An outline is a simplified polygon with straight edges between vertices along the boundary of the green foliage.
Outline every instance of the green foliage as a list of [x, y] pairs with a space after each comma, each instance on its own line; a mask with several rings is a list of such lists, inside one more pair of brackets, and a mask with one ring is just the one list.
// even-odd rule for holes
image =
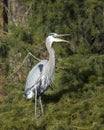
[[[64, 0], [45, 0], [32, 0], [30, 3], [30, 0], [23, 0], [23, 4], [28, 7], [31, 6], [31, 10], [28, 16], [28, 21], [22, 25], [23, 24], [16, 26], [12, 25], [8, 25], [8, 31], [6, 35], [0, 37], [0, 70], [1, 78], [0, 83], [4, 82], [4, 87], [6, 91], [7, 95], [2, 102], [0, 99], [0, 129], [3, 130], [64, 130], [103, 130], [104, 126], [104, 60], [104, 18], [103, 20], [104, 10], [103, 11], [104, 2], [101, 0], [84, 0], [80, 1]], [[70, 44], [59, 43], [54, 45], [56, 53], [56, 62], [57, 60], [56, 69], [55, 88], [53, 91], [49, 90], [43, 95], [43, 100], [45, 111], [45, 116], [38, 119], [40, 120], [34, 120], [34, 99], [27, 101], [23, 96], [24, 88], [26, 77], [28, 72], [31, 68], [36, 62], [33, 58], [29, 57], [29, 58], [22, 67], [18, 71], [18, 68], [21, 64], [27, 54], [28, 49], [32, 54], [41, 59], [46, 59], [47, 55], [44, 42], [47, 34], [51, 32], [62, 33], [70, 33], [71, 36], [65, 39], [69, 40]], [[40, 112], [40, 108], [38, 105], [38, 115]], [[1, 89], [0, 91], [0, 97], [1, 95]]]
[[[68, 85], [68, 82], [69, 80], [71, 85], [78, 82], [79, 83], [83, 85], [83, 84], [88, 83], [103, 84], [104, 70], [103, 68], [104, 64], [103, 60], [104, 56], [103, 55], [101, 56], [96, 55], [88, 56], [78, 55], [74, 55], [76, 56], [71, 56], [65, 59], [60, 62], [59, 61], [59, 66], [64, 66], [63, 71], [61, 71], [62, 75], [65, 75], [63, 76], [62, 77], [62, 83], [64, 80], [69, 87], [70, 85]], [[73, 82], [73, 80], [75, 80], [74, 83]], [[68, 72], [70, 73], [67, 73]]]

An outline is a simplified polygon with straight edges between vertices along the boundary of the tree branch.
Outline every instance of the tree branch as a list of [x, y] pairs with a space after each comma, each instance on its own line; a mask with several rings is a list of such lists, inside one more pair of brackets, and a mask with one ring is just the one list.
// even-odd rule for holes
[[22, 67], [29, 56], [31, 56], [38, 61], [39, 61], [41, 60], [36, 57], [30, 52], [26, 49], [28, 52], [28, 53], [25, 57], [23, 61], [20, 66], [16, 69], [17, 70], [13, 72], [8, 78], [12, 77], [12, 76], [18, 72]]
[[25, 17], [27, 17], [28, 14], [31, 9], [32, 5], [31, 3], [31, 5], [24, 14], [22, 18], [22, 21], [24, 21]]
[[15, 19], [12, 15], [11, 12], [5, 4], [3, 2], [3, 5], [9, 16], [11, 17], [12, 21], [15, 25], [16, 26], [18, 26], [18, 24], [17, 24]]

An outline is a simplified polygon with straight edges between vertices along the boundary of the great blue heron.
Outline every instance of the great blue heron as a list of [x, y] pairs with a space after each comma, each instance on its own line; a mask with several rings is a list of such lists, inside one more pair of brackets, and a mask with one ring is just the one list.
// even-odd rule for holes
[[52, 47], [52, 43], [55, 42], [70, 42], [65, 40], [58, 38], [63, 36], [67, 36], [70, 34], [62, 34], [50, 33], [46, 39], [46, 47], [49, 54], [49, 59], [47, 60], [43, 60], [39, 62], [39, 63], [35, 65], [29, 73], [28, 77], [27, 78], [25, 89], [25, 93], [24, 91], [25, 96], [27, 99], [31, 99], [34, 95], [35, 97], [35, 119], [37, 118], [36, 114], [37, 104], [37, 99], [39, 98], [41, 109], [41, 114], [44, 115], [43, 107], [42, 104], [41, 100], [41, 96], [48, 87], [50, 85], [52, 85], [52, 80], [55, 70], [55, 53], [53, 48]]

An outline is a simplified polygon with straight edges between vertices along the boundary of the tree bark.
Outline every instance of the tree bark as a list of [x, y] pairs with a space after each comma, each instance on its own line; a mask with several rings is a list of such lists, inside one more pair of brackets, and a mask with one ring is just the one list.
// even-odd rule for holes
[[19, 24], [23, 24], [25, 22], [26, 18], [27, 15], [31, 8], [32, 7], [27, 8], [29, 7], [25, 7], [23, 1], [19, 0], [0, 0], [0, 35], [3, 34], [3, 33], [8, 31], [7, 28], [6, 24], [7, 25], [11, 25], [15, 24], [13, 25], [18, 26]]
[[3, 12], [4, 8], [3, 7], [3, 2], [0, 2], [0, 36], [3, 32], [4, 23]]

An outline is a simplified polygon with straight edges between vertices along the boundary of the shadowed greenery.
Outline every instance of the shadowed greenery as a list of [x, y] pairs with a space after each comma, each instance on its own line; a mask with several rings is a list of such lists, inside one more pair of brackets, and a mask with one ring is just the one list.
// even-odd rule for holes
[[[33, 0], [31, 10], [28, 17], [28, 21], [24, 24], [16, 26], [13, 25], [9, 26], [8, 24], [8, 32], [6, 35], [0, 36], [0, 73], [1, 77], [0, 84], [0, 130], [103, 130], [104, 128], [104, 18], [104, 11], [103, 7], [104, 3], [102, 0], [84, 0], [80, 2], [78, 0], [74, 1], [70, 0], [52, 0], [48, 1], [38, 0], [40, 1]], [[45, 116], [41, 117], [40, 116], [38, 120], [34, 120], [34, 99], [28, 100], [23, 96], [26, 77], [31, 68], [38, 62], [30, 56], [28, 58], [20, 69], [18, 69], [23, 61], [29, 50], [33, 55], [41, 59], [46, 59], [48, 56], [45, 46], [45, 38], [49, 32], [64, 33], [71, 33], [70, 37], [65, 37], [65, 39], [69, 40], [70, 44], [66, 43], [62, 43], [54, 44], [53, 46], [56, 52], [56, 71], [54, 83], [55, 87], [53, 90], [49, 89], [46, 91], [42, 97], [43, 105], [44, 103]], [[31, 4], [29, 0], [24, 1], [24, 6], [30, 6]], [[38, 104], [38, 115], [40, 115], [40, 107]], [[6, 94], [1, 91], [1, 86]]]
[[[92, 71], [92, 65], [94, 69], [96, 65], [93, 61], [94, 60], [100, 61], [100, 58], [104, 58], [104, 56], [98, 57], [82, 58], [82, 63], [80, 60], [80, 63], [77, 62], [77, 66], [72, 66], [74, 61], [76, 64], [76, 55], [72, 60], [70, 56], [70, 59], [71, 63], [69, 63], [69, 67], [67, 68], [67, 65], [64, 65], [65, 68], [56, 74], [56, 78], [55, 80], [56, 86], [54, 90], [48, 90], [43, 96], [43, 100], [45, 111], [45, 115], [44, 117], [40, 117], [39, 119], [35, 121], [34, 118], [34, 100], [32, 100], [26, 101], [23, 95], [24, 86], [22, 84], [18, 83], [7, 83], [5, 87], [6, 92], [7, 90], [7, 95], [5, 99], [0, 105], [1, 105], [0, 110], [0, 117], [1, 117], [0, 121], [1, 129], [14, 129], [12, 130], [21, 129], [31, 129], [29, 130], [36, 129], [44, 129], [48, 130], [57, 129], [55, 130], [64, 129], [68, 130], [71, 129], [96, 129], [103, 130], [104, 125], [104, 103], [103, 105], [104, 99], [104, 89], [103, 80], [100, 79], [98, 75], [99, 74], [96, 69]], [[40, 109], [38, 105], [38, 114], [40, 113]], [[69, 72], [68, 75], [69, 76], [65, 75], [65, 72]], [[102, 63], [101, 63], [97, 66], [101, 66]], [[89, 67], [89, 64], [91, 64], [91, 67]], [[65, 69], [66, 69], [70, 69], [66, 71]], [[71, 67], [70, 66], [74, 67], [74, 69]], [[102, 72], [103, 74], [103, 70], [102, 68]], [[90, 76], [88, 76], [89, 74], [90, 72]], [[62, 64], [62, 62], [59, 63]], [[86, 76], [86, 81], [85, 79]]]

